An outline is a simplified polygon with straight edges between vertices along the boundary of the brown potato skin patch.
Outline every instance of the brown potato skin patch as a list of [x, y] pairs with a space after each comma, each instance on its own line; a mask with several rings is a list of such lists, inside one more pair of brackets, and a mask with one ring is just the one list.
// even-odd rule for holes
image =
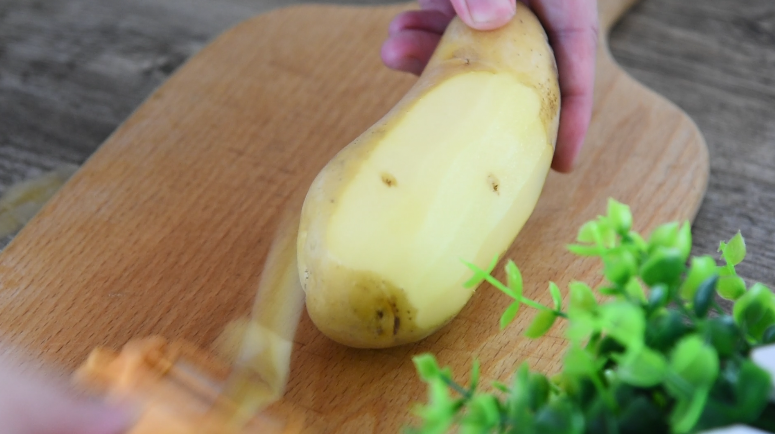
[[[381, 278], [374, 273], [347, 271], [341, 269], [336, 273], [347, 279], [338, 280], [337, 290], [329, 292], [325, 297], [318, 297], [316, 293], [308, 293], [307, 309], [311, 319], [322, 332], [341, 344], [358, 348], [384, 348], [416, 341], [425, 337], [430, 333], [417, 327], [415, 322], [416, 311], [407, 300], [404, 291]], [[313, 281], [312, 285], [319, 284]]]

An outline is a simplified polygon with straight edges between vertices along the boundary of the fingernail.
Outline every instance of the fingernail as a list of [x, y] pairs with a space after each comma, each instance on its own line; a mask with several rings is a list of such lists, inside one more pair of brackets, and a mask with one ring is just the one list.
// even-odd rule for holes
[[505, 22], [513, 16], [516, 12], [516, 5], [514, 0], [467, 0], [466, 3], [471, 18], [474, 23], [483, 24], [499, 21]]

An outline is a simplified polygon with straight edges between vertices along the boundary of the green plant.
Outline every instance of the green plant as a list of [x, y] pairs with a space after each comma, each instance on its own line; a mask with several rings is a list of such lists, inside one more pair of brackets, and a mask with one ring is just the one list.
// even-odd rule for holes
[[[567, 247], [576, 255], [600, 257], [603, 265], [604, 283], [595, 290], [580, 281], [569, 283], [569, 304], [563, 307], [560, 289], [553, 283], [548, 284], [554, 304], [549, 307], [523, 297], [520, 269], [510, 260], [505, 268], [505, 284], [492, 276], [496, 261], [486, 271], [467, 263], [474, 273], [469, 286], [485, 280], [514, 300], [501, 317], [501, 328], [512, 322], [523, 305], [539, 310], [523, 334], [537, 340], [559, 319], [569, 321], [566, 335], [570, 343], [560, 372], [550, 378], [521, 364], [516, 370], [511, 384], [492, 383], [492, 390], [479, 390], [479, 362], [474, 361], [470, 385], [464, 386], [454, 381], [450, 368], [440, 368], [433, 354], [420, 354], [413, 359], [422, 380], [428, 384], [429, 402], [414, 409], [421, 423], [407, 430], [412, 433], [436, 434], [455, 428], [462, 433], [526, 433], [581, 434], [691, 433], [740, 423], [775, 432], [775, 407], [768, 401], [772, 389], [770, 375], [751, 361], [749, 355], [754, 347], [775, 342], [775, 296], [761, 283], [748, 288], [734, 268], [746, 256], [745, 242], [740, 233], [718, 247], [725, 265], [718, 265], [712, 256], [689, 257], [692, 242], [689, 224], [668, 223], [656, 228], [647, 239], [632, 230], [632, 218], [629, 207], [610, 198], [606, 215], [584, 224], [578, 232], [578, 243]], [[735, 301], [731, 316], [724, 312], [718, 304], [716, 295]]]

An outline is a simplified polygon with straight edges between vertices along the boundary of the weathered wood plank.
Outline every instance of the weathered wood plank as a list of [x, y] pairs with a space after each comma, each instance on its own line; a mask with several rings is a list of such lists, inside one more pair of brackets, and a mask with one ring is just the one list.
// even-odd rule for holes
[[695, 254], [714, 254], [720, 241], [729, 238], [740, 229], [746, 238], [749, 255], [738, 271], [746, 280], [775, 285], [775, 198], [775, 48], [775, 2], [764, 0], [686, 2], [671, 0], [643, 0], [614, 30], [610, 39], [612, 52], [623, 66], [637, 79], [670, 99], [691, 115], [706, 138], [711, 158], [711, 172], [707, 194], [694, 226]]

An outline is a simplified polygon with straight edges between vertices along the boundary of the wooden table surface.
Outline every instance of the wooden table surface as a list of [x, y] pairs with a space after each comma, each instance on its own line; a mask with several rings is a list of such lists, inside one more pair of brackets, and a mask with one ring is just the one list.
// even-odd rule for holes
[[[12, 183], [64, 163], [81, 164], [132, 111], [186, 59], [227, 28], [255, 14], [303, 1], [295, 0], [114, 0], [107, 2], [88, 0], [0, 0], [0, 192]], [[718, 242], [741, 230], [748, 241], [749, 257], [738, 269], [745, 279], [775, 286], [775, 48], [775, 3], [771, 0], [702, 0], [642, 0], [613, 31], [609, 42], [615, 58], [637, 79], [673, 101], [694, 119], [705, 136], [710, 150], [711, 170], [708, 191], [694, 226], [695, 254], [715, 253]], [[385, 0], [339, 0], [343, 4], [380, 4]]]

